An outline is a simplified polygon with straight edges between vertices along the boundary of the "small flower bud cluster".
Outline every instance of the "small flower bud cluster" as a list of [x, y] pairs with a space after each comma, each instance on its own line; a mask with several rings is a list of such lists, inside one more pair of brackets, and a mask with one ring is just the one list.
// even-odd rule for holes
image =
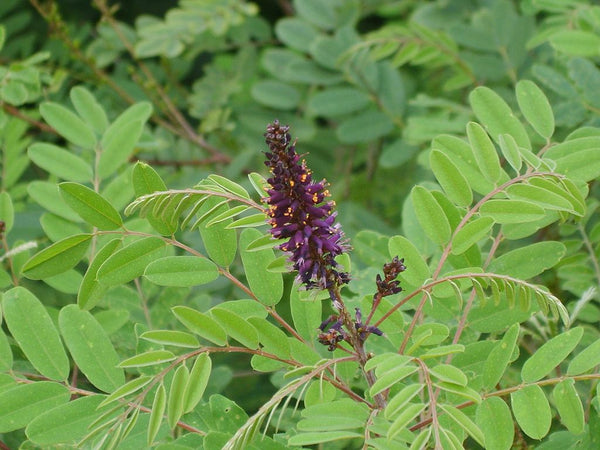
[[291, 143], [289, 127], [280, 125], [277, 120], [268, 125], [265, 137], [270, 150], [266, 154], [265, 164], [273, 175], [267, 180], [271, 188], [267, 190], [269, 197], [265, 199], [269, 206], [268, 214], [272, 237], [287, 240], [278, 247], [283, 251], [291, 253], [290, 261], [298, 272], [298, 279], [307, 288], [329, 289], [333, 286], [348, 283], [349, 277], [347, 273], [337, 270], [336, 257], [345, 251], [344, 236], [339, 224], [335, 223], [336, 214], [333, 210], [334, 202], [324, 200], [330, 195], [326, 188], [326, 181], [314, 182], [310, 171], [295, 150], [295, 142]]
[[[328, 346], [328, 350], [331, 351], [335, 350], [340, 342], [345, 340], [350, 341], [349, 335], [344, 329], [342, 319], [336, 315], [332, 315], [322, 322], [319, 328], [321, 332], [318, 336], [318, 341], [322, 344]], [[359, 340], [363, 343], [371, 333], [379, 336], [383, 336], [383, 332], [375, 326], [364, 325], [362, 318], [362, 314], [359, 308], [355, 308], [355, 318], [353, 325]]]
[[384, 276], [383, 280], [378, 273], [376, 278], [377, 292], [374, 296], [379, 298], [392, 295], [401, 292], [400, 282], [395, 278], [402, 272], [406, 270], [404, 263], [404, 258], [400, 259], [396, 255], [391, 262], [384, 264], [383, 268]]

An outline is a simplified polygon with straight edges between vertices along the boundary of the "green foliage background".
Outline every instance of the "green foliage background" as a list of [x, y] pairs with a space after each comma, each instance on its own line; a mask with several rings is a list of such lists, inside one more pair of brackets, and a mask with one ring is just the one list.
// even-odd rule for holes
[[[332, 448], [598, 448], [600, 436], [598, 381], [600, 357], [598, 178], [600, 174], [600, 5], [572, 0], [466, 0], [462, 1], [304, 0], [253, 3], [239, 0], [181, 0], [177, 3], [82, 1], [4, 0], [0, 5], [0, 220], [4, 222], [0, 260], [0, 444], [6, 448], [49, 448], [80, 445], [85, 448], [283, 448], [322, 445]], [[300, 291], [265, 229], [264, 128], [274, 118], [292, 126], [292, 133], [316, 178], [327, 178], [353, 252], [340, 263], [352, 272], [352, 283], [342, 292], [349, 311], [371, 312], [376, 276], [393, 256], [404, 257], [408, 270], [400, 276], [404, 291], [382, 302], [373, 317], [387, 336], [370, 336], [363, 350], [346, 346], [331, 353], [317, 342], [318, 326], [333, 310], [326, 294]]]

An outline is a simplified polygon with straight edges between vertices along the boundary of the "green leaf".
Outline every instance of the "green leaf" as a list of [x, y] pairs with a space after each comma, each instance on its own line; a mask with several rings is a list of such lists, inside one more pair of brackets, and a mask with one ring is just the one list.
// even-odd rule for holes
[[166, 406], [167, 401], [166, 391], [164, 386], [161, 382], [157, 390], [153, 401], [151, 413], [147, 430], [147, 443], [148, 447], [152, 446], [160, 427]]
[[213, 307], [210, 311], [211, 316], [218, 322], [228, 335], [250, 349], [257, 349], [259, 345], [258, 331], [255, 328], [240, 316], [228, 310], [219, 307]]
[[23, 287], [16, 287], [3, 294], [2, 305], [5, 320], [9, 330], [31, 364], [45, 377], [55, 380], [65, 380], [68, 376], [70, 367], [69, 362], [58, 333], [50, 316], [40, 301], [31, 293]]
[[454, 366], [447, 364], [440, 364], [429, 369], [431, 375], [441, 381], [452, 383], [462, 386], [466, 386], [468, 381], [467, 377], [462, 370]]
[[172, 308], [172, 310], [177, 319], [192, 332], [220, 346], [227, 344], [227, 335], [219, 323], [209, 316], [186, 306], [177, 306]]
[[500, 397], [491, 397], [484, 400], [477, 406], [476, 415], [476, 423], [485, 435], [485, 448], [488, 450], [508, 450], [512, 447], [514, 436], [514, 427], [512, 417], [508, 406]]
[[322, 320], [322, 304], [320, 300], [315, 298], [301, 298], [298, 284], [294, 284], [291, 289], [290, 296], [290, 306], [294, 327], [299, 334], [301, 336], [309, 342], [314, 342], [317, 335], [318, 325]]
[[414, 365], [407, 365], [393, 368], [378, 376], [378, 378], [369, 389], [370, 396], [374, 396], [383, 391], [400, 382], [405, 378], [411, 375], [417, 371], [418, 367]]
[[293, 446], [302, 446], [307, 445], [320, 444], [328, 442], [337, 441], [344, 439], [363, 438], [363, 434], [351, 431], [323, 431], [321, 432], [309, 432], [297, 434], [288, 439], [288, 445]]
[[122, 227], [123, 223], [120, 215], [112, 205], [98, 193], [91, 189], [83, 185], [71, 182], [64, 182], [59, 184], [59, 188], [62, 196], [66, 203], [84, 220], [94, 226], [102, 230], [112, 230]]
[[501, 274], [523, 279], [529, 279], [556, 265], [566, 253], [566, 248], [563, 243], [555, 241], [542, 241], [515, 249], [503, 254], [491, 262], [487, 270], [488, 272]]
[[190, 373], [185, 390], [184, 396], [185, 402], [183, 412], [186, 413], [193, 411], [202, 398], [209, 380], [212, 368], [212, 362], [208, 353], [203, 353], [198, 355]]
[[386, 407], [385, 412], [385, 419], [391, 420], [404, 410], [406, 405], [417, 395], [423, 390], [424, 386], [423, 384], [416, 383], [414, 384], [409, 384], [392, 397], [390, 399]]
[[519, 334], [520, 327], [517, 322], [508, 329], [501, 340], [495, 344], [485, 361], [483, 372], [483, 387], [489, 390], [493, 389], [497, 385], [511, 360]]
[[516, 86], [516, 96], [519, 107], [525, 118], [531, 125], [539, 135], [548, 140], [554, 134], [554, 117], [550, 103], [542, 90], [533, 82], [529, 80], [520, 80]]
[[300, 51], [309, 52], [311, 42], [320, 34], [315, 28], [305, 21], [295, 17], [279, 19], [275, 27], [275, 32], [278, 39], [289, 47]]
[[[3, 330], [0, 329], [0, 372], [4, 373], [9, 371], [12, 369], [13, 361], [13, 357], [10, 345], [7, 337]], [[1, 308], [0, 310], [0, 323], [1, 321]]]
[[[156, 192], [162, 192], [168, 189], [160, 176], [152, 167], [145, 163], [137, 162], [133, 168], [132, 177], [132, 183], [136, 197], [139, 197]], [[146, 218], [154, 229], [163, 235], [171, 235], [177, 230], [177, 224], [159, 218], [149, 213]]]
[[[250, 208], [244, 205], [238, 205], [213, 217], [205, 223], [207, 228], [212, 226], [216, 224], [232, 218], [241, 214], [249, 210]], [[232, 228], [230, 222], [228, 225], [228, 229]], [[264, 224], [264, 220], [262, 224], [260, 225]]]
[[224, 190], [244, 199], [250, 199], [249, 195], [245, 188], [238, 184], [232, 181], [227, 178], [214, 174], [208, 175], [208, 180], [216, 184]]
[[480, 214], [485, 217], [491, 217], [495, 222], [503, 224], [518, 224], [526, 222], [531, 222], [542, 219], [545, 213], [543, 208], [533, 203], [520, 200], [504, 199], [492, 199], [483, 203], [480, 209]]
[[350, 87], [333, 87], [318, 92], [309, 99], [307, 107], [314, 115], [328, 117], [333, 117], [342, 116], [357, 111], [361, 110], [367, 106], [370, 102], [370, 98], [364, 91]]
[[267, 196], [266, 190], [268, 185], [265, 178], [261, 174], [254, 172], [248, 173], [248, 178], [252, 186], [256, 192], [261, 198]]
[[571, 376], [579, 375], [588, 371], [600, 364], [600, 339], [599, 339], [574, 356], [569, 365], [566, 373]]
[[280, 110], [290, 110], [297, 107], [301, 99], [301, 94], [296, 88], [289, 84], [275, 80], [260, 80], [252, 86], [251, 93], [254, 100], [265, 106]]
[[218, 278], [219, 274], [217, 266], [211, 261], [205, 258], [193, 256], [169, 256], [151, 262], [146, 268], [143, 276], [153, 283], [162, 286], [168, 286], [189, 287], [208, 283]]
[[99, 406], [100, 408], [126, 396], [140, 389], [146, 385], [154, 378], [150, 376], [141, 376], [141, 377], [133, 379], [122, 386], [116, 390], [111, 394], [104, 399]]
[[147, 266], [163, 253], [166, 243], [161, 239], [153, 237], [146, 237], [133, 242], [112, 254], [99, 268], [97, 274], [97, 278], [99, 282], [108, 286], [113, 286], [126, 283], [142, 275]]
[[185, 332], [173, 330], [151, 330], [145, 332], [140, 335], [140, 338], [155, 343], [163, 345], [169, 345], [187, 348], [195, 348], [199, 347], [199, 341], [192, 335]]
[[105, 392], [112, 392], [125, 383], [125, 377], [122, 369], [116, 367], [119, 362], [119, 357], [106, 333], [98, 321], [87, 311], [83, 311], [76, 305], [70, 304], [61, 309], [59, 316], [59, 326], [64, 340], [75, 362], [81, 371], [95, 387]]
[[62, 404], [67, 403], [70, 397], [70, 392], [66, 387], [58, 383], [46, 381], [42, 381], [17, 386], [13, 388], [0, 393], [0, 403], [2, 407], [0, 410], [0, 433], [7, 433], [24, 427], [36, 418], [45, 412]]
[[259, 334], [259, 340], [265, 352], [272, 353], [281, 358], [286, 359], [290, 357], [290, 349], [288, 337], [281, 329], [261, 317], [251, 317], [247, 319], [249, 323], [256, 328]]
[[549, 38], [550, 44], [558, 51], [566, 54], [570, 56], [578, 56], [589, 57], [598, 56], [600, 45], [600, 37], [595, 33], [591, 31], [572, 29], [560, 29], [560, 31], [552, 34]]
[[430, 153], [429, 159], [431, 168], [440, 185], [451, 201], [459, 206], [469, 206], [473, 199], [472, 191], [466, 179], [459, 170], [453, 163], [451, 159], [442, 152], [434, 149]]
[[102, 178], [106, 178], [116, 171], [119, 167], [127, 161], [131, 155], [142, 133], [144, 122], [140, 120], [133, 120], [129, 122], [116, 121], [107, 129], [102, 138], [101, 143], [102, 150], [98, 164], [98, 175]]
[[183, 364], [175, 371], [169, 392], [167, 407], [167, 415], [168, 423], [171, 429], [175, 428], [184, 410], [186, 387], [189, 377], [189, 373], [187, 367]]
[[388, 440], [393, 440], [400, 432], [404, 430], [411, 421], [419, 414], [422, 412], [426, 405], [422, 403], [410, 403], [398, 416], [390, 426], [388, 429], [387, 436]]
[[537, 204], [545, 209], [554, 210], [560, 210], [575, 213], [572, 203], [563, 196], [536, 185], [519, 183], [509, 186], [506, 190], [508, 197], [512, 199], [522, 200]]
[[451, 418], [482, 446], [484, 446], [485, 437], [483, 433], [479, 427], [463, 412], [459, 409], [450, 405], [445, 405], [443, 404], [439, 407], [446, 412], [450, 418]]
[[4, 233], [7, 234], [11, 231], [14, 223], [14, 210], [11, 198], [9, 193], [5, 191], [0, 192], [0, 218], [4, 223]]
[[45, 181], [31, 181], [27, 187], [27, 191], [31, 198], [45, 209], [58, 216], [67, 220], [75, 222], [81, 222], [80, 217], [71, 210], [60, 195], [58, 186], [56, 184]]
[[521, 377], [524, 382], [529, 383], [540, 380], [558, 366], [575, 348], [579, 342], [583, 334], [583, 327], [577, 327], [556, 336], [548, 341], [537, 350], [523, 365]]
[[[231, 223], [231, 219], [209, 227], [205, 226], [211, 216], [208, 216], [199, 226], [199, 230], [208, 255], [215, 263], [223, 267], [228, 267], [234, 260], [237, 249], [237, 231], [225, 228]], [[203, 203], [198, 212], [199, 216], [209, 211], [217, 205], [222, 202], [222, 198], [210, 197]], [[211, 213], [215, 215], [220, 214], [229, 209], [228, 204], [222, 204]]]
[[408, 270], [400, 274], [400, 278], [413, 286], [421, 286], [431, 275], [430, 269], [418, 250], [406, 237], [398, 235], [390, 238], [388, 242], [388, 247], [390, 258], [397, 256], [404, 259], [404, 262]]
[[46, 448], [50, 448], [58, 444], [75, 444], [86, 435], [89, 431], [88, 427], [102, 414], [107, 411], [97, 409], [104, 397], [100, 395], [92, 395], [78, 398], [69, 402], [55, 407], [46, 411], [32, 420], [26, 428], [25, 432], [29, 440], [41, 447]]
[[267, 268], [275, 259], [275, 255], [272, 249], [265, 249], [257, 251], [248, 251], [247, 246], [254, 241], [263, 235], [260, 231], [253, 229], [246, 229], [241, 232], [240, 239], [241, 257], [248, 283], [252, 291], [258, 300], [265, 305], [272, 306], [276, 305], [281, 299], [283, 292], [283, 280], [280, 273], [267, 272]]
[[85, 254], [90, 244], [92, 234], [79, 234], [64, 239], [55, 243], [31, 257], [24, 265], [22, 269], [23, 274], [28, 278], [33, 279], [42, 279], [54, 276], [64, 272], [74, 267], [81, 259]]
[[124, 368], [139, 367], [143, 367], [161, 364], [167, 362], [174, 360], [176, 357], [172, 352], [164, 350], [151, 350], [126, 359], [119, 363], [118, 367]]
[[572, 434], [579, 435], [584, 431], [585, 421], [583, 405], [575, 388], [573, 379], [566, 379], [557, 384], [553, 391], [554, 402], [560, 416], [561, 421]]
[[88, 163], [78, 156], [60, 147], [46, 143], [35, 143], [28, 148], [28, 157], [38, 166], [52, 174], [60, 178], [68, 181], [87, 182], [91, 181], [93, 177], [93, 172], [91, 167]]
[[58, 103], [50, 102], [45, 102], [40, 105], [40, 112], [45, 121], [57, 131], [63, 137], [74, 144], [87, 149], [94, 149], [97, 142], [96, 137], [93, 132], [83, 120], [71, 111]]
[[259, 213], [257, 214], [249, 215], [236, 220], [232, 222], [225, 227], [226, 229], [249, 228], [254, 228], [259, 227], [265, 225], [266, 221], [266, 217], [264, 213]]
[[507, 134], [500, 134], [498, 141], [502, 154], [507, 161], [518, 174], [523, 164], [521, 153], [515, 140], [511, 135]]
[[411, 192], [411, 197], [415, 213], [418, 220], [427, 236], [436, 244], [443, 245], [449, 241], [451, 236], [451, 229], [450, 224], [443, 210], [430, 191], [421, 186], [415, 186]]
[[451, 250], [452, 254], [459, 255], [467, 251], [470, 247], [489, 235], [490, 232], [494, 224], [494, 220], [490, 217], [479, 217], [470, 221], [464, 226], [456, 232], [452, 239], [452, 246]]
[[100, 250], [99, 250], [90, 264], [86, 272], [80, 285], [77, 300], [78, 305], [81, 309], [90, 310], [102, 300], [103, 296], [108, 289], [108, 287], [100, 283], [97, 279], [97, 272], [100, 267], [117, 249], [121, 247], [122, 241], [118, 237], [106, 243]]
[[537, 385], [529, 385], [511, 393], [511, 403], [513, 412], [516, 420], [523, 432], [533, 439], [542, 439], [549, 431], [552, 419], [552, 416], [549, 403], [541, 387]]
[[490, 182], [495, 183], [500, 179], [502, 172], [498, 155], [496, 150], [490, 138], [482, 126], [475, 122], [469, 122], [466, 129], [469, 142], [473, 150], [474, 157], [481, 172]]
[[479, 122], [485, 126], [490, 136], [497, 141], [500, 134], [510, 134], [515, 140], [518, 146], [531, 150], [531, 144], [525, 128], [515, 116], [510, 108], [507, 104], [499, 95], [489, 88], [481, 86], [470, 92], [469, 99], [472, 108]]
[[79, 116], [98, 133], [103, 133], [108, 126], [108, 120], [105, 112], [101, 105], [97, 101], [91, 92], [84, 87], [80, 86], [76, 86], [70, 90], [70, 98]]
[[375, 141], [391, 132], [394, 128], [394, 124], [388, 116], [382, 112], [375, 110], [367, 110], [351, 117], [341, 122], [336, 131], [336, 135], [342, 143], [351, 144], [369, 142]]

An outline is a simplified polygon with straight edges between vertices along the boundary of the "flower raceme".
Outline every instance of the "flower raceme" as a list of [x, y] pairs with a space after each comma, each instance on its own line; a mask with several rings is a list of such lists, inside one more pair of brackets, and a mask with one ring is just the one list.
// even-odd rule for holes
[[310, 171], [295, 150], [295, 140], [292, 144], [288, 126], [283, 126], [276, 120], [267, 126], [265, 137], [269, 150], [266, 154], [265, 164], [273, 175], [267, 180], [271, 188], [266, 191], [270, 195], [265, 199], [269, 207], [268, 212], [272, 236], [277, 239], [287, 240], [278, 247], [283, 251], [291, 253], [289, 260], [298, 272], [298, 280], [308, 289], [314, 288], [327, 289], [347, 283], [349, 279], [348, 274], [339, 270], [335, 258], [347, 250], [343, 233], [339, 224], [335, 222], [334, 202], [325, 200], [329, 195], [326, 181], [314, 182]]

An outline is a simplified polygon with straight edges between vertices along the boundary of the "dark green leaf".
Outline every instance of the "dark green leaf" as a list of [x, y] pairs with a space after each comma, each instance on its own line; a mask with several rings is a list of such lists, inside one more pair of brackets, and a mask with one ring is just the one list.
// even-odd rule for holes
[[47, 311], [39, 300], [31, 293], [23, 287], [16, 287], [3, 294], [2, 305], [5, 320], [9, 330], [31, 364], [45, 377], [55, 380], [65, 380], [68, 376], [70, 367], [68, 359], [55, 326]]
[[11, 198], [9, 193], [5, 191], [0, 192], [0, 218], [4, 223], [4, 234], [10, 232], [13, 226], [14, 222], [14, 210]]
[[300, 92], [294, 87], [289, 84], [275, 80], [261, 80], [253, 85], [251, 92], [252, 96], [255, 100], [263, 105], [273, 108], [283, 110], [288, 110], [296, 108], [300, 102], [301, 96]]
[[307, 107], [317, 116], [334, 117], [351, 113], [363, 109], [369, 104], [370, 100], [369, 96], [363, 91], [355, 88], [347, 87], [332, 87], [316, 93], [309, 99]]
[[351, 144], [373, 141], [389, 133], [394, 127], [393, 123], [387, 115], [379, 111], [371, 110], [360, 113], [341, 122], [336, 131], [337, 136], [341, 142]]

